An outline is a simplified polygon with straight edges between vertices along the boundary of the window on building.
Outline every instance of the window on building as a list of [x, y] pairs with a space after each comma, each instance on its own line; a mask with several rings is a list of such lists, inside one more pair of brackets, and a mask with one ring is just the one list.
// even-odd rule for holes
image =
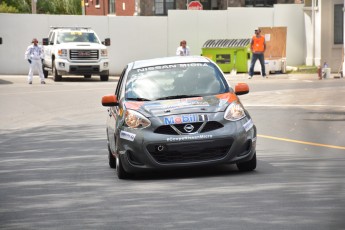
[[155, 0], [155, 15], [167, 15], [169, 9], [175, 9], [175, 0]]
[[98, 0], [95, 1], [96, 5], [100, 5], [100, 1]]
[[115, 10], [115, 0], [108, 0], [108, 14], [115, 14], [116, 13]]
[[273, 7], [274, 4], [277, 4], [277, 0], [245, 0], [245, 6], [250, 7]]
[[343, 14], [344, 14], [343, 10], [344, 4], [335, 4], [334, 7], [334, 44], [343, 44]]

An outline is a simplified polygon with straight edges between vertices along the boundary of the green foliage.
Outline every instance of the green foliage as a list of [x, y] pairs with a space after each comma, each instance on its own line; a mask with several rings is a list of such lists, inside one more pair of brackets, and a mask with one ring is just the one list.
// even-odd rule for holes
[[309, 66], [301, 65], [303, 66], [298, 66], [293, 69], [287, 71], [287, 73], [306, 74], [312, 74], [317, 73], [318, 70], [316, 66]]
[[1, 5], [0, 3], [0, 13], [18, 13], [19, 11], [18, 9], [12, 6], [8, 6], [6, 3], [2, 3]]
[[304, 66], [299, 66], [297, 71], [294, 72], [303, 73], [317, 73], [317, 67], [315, 66], [308, 66], [302, 65]]
[[[55, 14], [76, 15], [81, 15], [82, 11], [81, 0], [37, 0], [36, 7], [36, 12], [39, 14]], [[11, 13], [31, 13], [31, 0], [0, 0], [0, 12]]]
[[30, 13], [31, 11], [31, 0], [0, 0], [0, 12], [13, 13]]

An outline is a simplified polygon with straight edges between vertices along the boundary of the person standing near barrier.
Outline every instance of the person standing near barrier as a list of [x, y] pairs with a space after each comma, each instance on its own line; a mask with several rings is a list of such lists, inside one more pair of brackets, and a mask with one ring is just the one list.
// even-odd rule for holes
[[251, 40], [251, 46], [250, 46], [252, 54], [251, 62], [249, 71], [249, 75], [248, 79], [250, 79], [253, 77], [254, 73], [254, 67], [257, 60], [259, 60], [261, 67], [261, 71], [262, 77], [267, 78], [265, 70], [265, 68], [264, 53], [266, 49], [266, 46], [265, 37], [261, 35], [261, 31], [260, 28], [256, 28], [258, 29], [255, 29], [255, 36], [254, 34]]
[[189, 56], [190, 54], [190, 49], [187, 45], [187, 42], [184, 40], [183, 39], [180, 43], [180, 45], [177, 49], [176, 51], [176, 55], [181, 56]]
[[34, 70], [37, 69], [39, 75], [41, 80], [41, 84], [45, 84], [43, 71], [42, 66], [42, 61], [44, 57], [44, 52], [42, 47], [38, 45], [38, 40], [35, 38], [32, 39], [32, 44], [28, 46], [26, 51], [25, 54], [25, 59], [27, 59], [30, 65], [30, 67], [28, 75], [28, 83], [32, 85]]

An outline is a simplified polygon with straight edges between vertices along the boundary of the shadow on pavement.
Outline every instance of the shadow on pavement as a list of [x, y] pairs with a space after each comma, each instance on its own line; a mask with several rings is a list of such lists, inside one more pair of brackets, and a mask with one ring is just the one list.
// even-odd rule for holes
[[13, 84], [13, 82], [1, 79], [0, 80], [0, 84]]
[[[102, 83], [109, 82], [116, 82], [118, 81], [118, 77], [110, 76], [108, 81], [101, 81], [99, 76], [93, 76], [90, 78], [85, 78], [82, 76], [63, 76], [61, 80], [57, 82], [98, 82]], [[47, 79], [54, 81], [52, 77], [49, 76]]]

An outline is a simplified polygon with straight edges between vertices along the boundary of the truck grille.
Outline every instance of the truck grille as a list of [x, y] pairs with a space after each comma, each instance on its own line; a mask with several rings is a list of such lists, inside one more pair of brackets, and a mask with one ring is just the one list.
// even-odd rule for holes
[[70, 50], [70, 60], [78, 60], [82, 61], [87, 60], [98, 60], [99, 56], [99, 54], [98, 50]]

